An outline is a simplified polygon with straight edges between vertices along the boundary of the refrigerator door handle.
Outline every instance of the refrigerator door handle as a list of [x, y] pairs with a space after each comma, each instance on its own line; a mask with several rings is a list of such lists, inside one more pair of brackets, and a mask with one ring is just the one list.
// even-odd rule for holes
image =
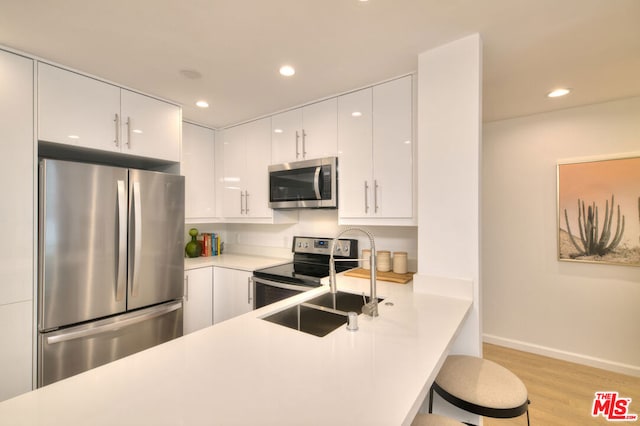
[[93, 336], [104, 333], [114, 331], [164, 315], [182, 308], [182, 302], [177, 302], [172, 304], [159, 306], [145, 310], [144, 312], [136, 312], [129, 314], [125, 314], [125, 318], [113, 320], [113, 321], [102, 325], [96, 326], [90, 324], [73, 328], [71, 331], [46, 338], [46, 344], [55, 344], [82, 338]]
[[118, 221], [118, 252], [116, 270], [116, 301], [120, 301], [124, 299], [126, 286], [126, 266], [127, 244], [127, 201], [125, 183], [123, 180], [117, 180], [117, 187]]
[[138, 296], [139, 288], [138, 278], [139, 274], [140, 263], [142, 244], [142, 221], [140, 185], [140, 182], [133, 182], [133, 200], [134, 222], [134, 249], [133, 266], [132, 283], [131, 294], [134, 298]]

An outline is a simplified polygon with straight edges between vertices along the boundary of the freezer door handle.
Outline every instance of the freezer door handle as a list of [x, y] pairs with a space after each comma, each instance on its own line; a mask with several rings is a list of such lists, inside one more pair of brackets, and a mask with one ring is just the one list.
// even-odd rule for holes
[[123, 180], [117, 180], [117, 187], [118, 223], [118, 255], [116, 259], [116, 301], [124, 300], [126, 284], [126, 266], [127, 244], [127, 201], [125, 183]]
[[133, 263], [132, 284], [131, 293], [132, 297], [137, 297], [139, 290], [139, 274], [142, 244], [142, 212], [140, 186], [140, 182], [133, 182], [133, 201], [134, 223], [134, 248]]
[[110, 322], [97, 326], [90, 324], [73, 328], [68, 332], [45, 338], [47, 344], [55, 344], [78, 339], [89, 337], [108, 332], [116, 331], [123, 328], [155, 318], [164, 315], [182, 308], [182, 302], [177, 302], [169, 305], [163, 305], [144, 310], [143, 312], [137, 312], [126, 314], [115, 319]]

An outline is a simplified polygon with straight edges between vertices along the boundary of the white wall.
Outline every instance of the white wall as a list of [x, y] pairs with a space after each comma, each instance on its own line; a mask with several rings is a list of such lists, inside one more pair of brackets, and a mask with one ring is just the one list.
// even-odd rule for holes
[[480, 256], [479, 249], [480, 227], [479, 219], [480, 201], [481, 108], [482, 52], [480, 35], [476, 34], [439, 47], [419, 55], [418, 106], [418, 172], [419, 180], [418, 231], [419, 243], [418, 274], [414, 280], [414, 288], [418, 291], [432, 291], [434, 282], [446, 277], [445, 292], [458, 280], [468, 283], [474, 304], [453, 349], [454, 352], [481, 355], [480, 318]]
[[[483, 133], [482, 240], [483, 264], [483, 327], [486, 341], [640, 376], [640, 267], [562, 262], [557, 261], [556, 186], [556, 161], [581, 157], [603, 156], [640, 151], [640, 98], [623, 100], [485, 124]], [[638, 220], [637, 213], [626, 219]]]
[[[188, 225], [186, 231], [194, 225], [201, 232], [219, 232], [222, 236], [226, 248], [231, 252], [244, 252], [267, 256], [291, 256], [291, 247], [294, 236], [307, 236], [332, 238], [348, 226], [338, 226], [337, 210], [310, 209], [299, 211], [299, 220], [297, 224], [282, 225], [228, 224]], [[417, 232], [415, 227], [365, 226], [375, 236], [376, 250], [406, 251], [414, 268], [417, 255]], [[354, 238], [358, 240], [360, 249], [369, 247], [369, 240], [359, 233], [345, 234], [342, 238]]]

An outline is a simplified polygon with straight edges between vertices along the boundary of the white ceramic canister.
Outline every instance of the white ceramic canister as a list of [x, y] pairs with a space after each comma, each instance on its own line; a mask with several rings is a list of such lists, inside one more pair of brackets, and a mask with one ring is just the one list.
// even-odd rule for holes
[[370, 268], [370, 259], [371, 253], [370, 249], [363, 249], [361, 259], [362, 259], [361, 264], [363, 269], [369, 270]]
[[390, 251], [381, 250], [377, 252], [376, 263], [377, 263], [376, 267], [377, 271], [383, 272], [387, 272], [391, 270], [391, 255]]
[[399, 274], [404, 274], [408, 272], [407, 265], [407, 252], [394, 252], [393, 257], [393, 272]]

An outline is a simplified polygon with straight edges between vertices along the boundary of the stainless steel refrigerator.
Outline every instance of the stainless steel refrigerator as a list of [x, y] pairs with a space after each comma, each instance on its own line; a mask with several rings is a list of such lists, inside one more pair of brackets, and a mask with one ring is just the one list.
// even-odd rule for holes
[[184, 180], [182, 176], [155, 172], [56, 160], [40, 160], [39, 201], [38, 329], [38, 386], [43, 386], [169, 340], [182, 335], [182, 322], [184, 218]]

